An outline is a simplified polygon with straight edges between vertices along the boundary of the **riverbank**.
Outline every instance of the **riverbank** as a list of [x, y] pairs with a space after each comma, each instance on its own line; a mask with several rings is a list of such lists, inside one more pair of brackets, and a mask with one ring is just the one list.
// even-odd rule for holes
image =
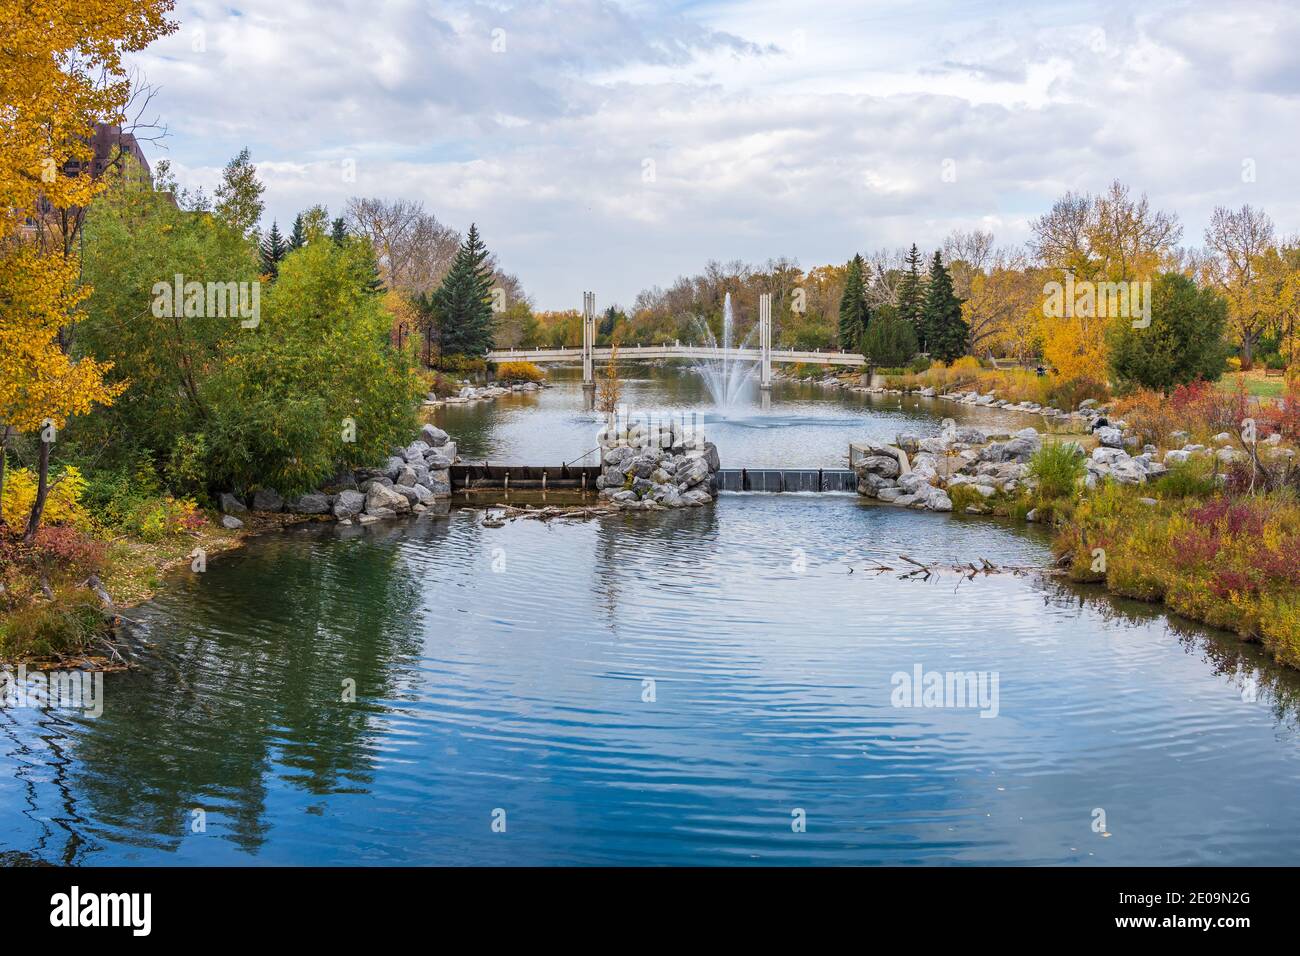
[[[1075, 438], [1028, 429], [1009, 436], [948, 423], [937, 436], [898, 435], [894, 445], [867, 443], [857, 465], [860, 494], [895, 505], [1050, 523], [1057, 529], [1056, 554], [1075, 581], [1102, 584], [1114, 595], [1161, 603], [1179, 614], [1261, 644], [1280, 665], [1300, 669], [1300, 471], [1296, 467], [1295, 409], [1285, 401], [1276, 405], [1250, 404], [1205, 385], [1180, 390], [1163, 400], [1140, 394], [1111, 406], [1084, 399], [1079, 408], [1052, 418], [1087, 425], [1087, 436]], [[953, 399], [990, 408], [1008, 408], [993, 396], [965, 391]]]

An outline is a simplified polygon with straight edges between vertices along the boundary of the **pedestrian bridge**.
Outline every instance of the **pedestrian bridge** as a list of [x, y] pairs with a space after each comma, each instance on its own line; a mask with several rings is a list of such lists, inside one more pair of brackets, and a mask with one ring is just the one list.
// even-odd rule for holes
[[621, 346], [616, 349], [595, 347], [597, 328], [594, 293], [584, 292], [582, 324], [583, 328], [583, 343], [581, 347], [493, 350], [485, 356], [489, 362], [524, 362], [543, 363], [577, 361], [582, 362], [584, 387], [595, 388], [594, 366], [597, 361], [608, 362], [616, 355], [620, 361], [682, 359], [700, 361], [750, 361], [759, 366], [759, 386], [764, 389], [770, 388], [772, 363], [801, 363], [827, 366], [858, 367], [865, 364], [864, 356], [857, 353], [816, 350], [812, 351], [778, 350], [772, 348], [771, 295], [765, 293], [759, 298], [758, 346], [754, 348], [734, 348], [699, 345], [683, 345], [678, 341], [671, 344]]
[[[622, 361], [675, 359], [745, 361], [762, 361], [762, 350], [755, 348], [725, 348], [671, 343], [673, 344], [620, 346], [616, 356]], [[580, 347], [493, 350], [487, 354], [487, 360], [493, 362], [524, 361], [538, 363], [582, 361], [587, 353]], [[821, 351], [771, 350], [771, 362], [856, 367], [866, 364], [863, 354], [834, 351]], [[590, 351], [592, 360], [607, 362], [613, 357], [614, 349], [606, 347], [593, 347]]]

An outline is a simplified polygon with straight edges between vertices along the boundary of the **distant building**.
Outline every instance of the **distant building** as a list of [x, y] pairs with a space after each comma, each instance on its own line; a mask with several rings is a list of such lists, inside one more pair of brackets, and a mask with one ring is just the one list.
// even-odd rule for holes
[[[123, 131], [119, 125], [97, 123], [90, 140], [94, 153], [88, 162], [72, 159], [68, 160], [62, 168], [63, 174], [70, 177], [82, 175], [88, 168], [91, 178], [98, 179], [111, 169], [120, 167], [128, 157], [135, 161], [146, 175], [151, 175], [151, 167], [134, 134]], [[45, 198], [41, 197], [38, 212], [39, 217], [51, 216], [56, 211]], [[37, 220], [29, 218], [23, 230], [29, 234], [37, 231]]]

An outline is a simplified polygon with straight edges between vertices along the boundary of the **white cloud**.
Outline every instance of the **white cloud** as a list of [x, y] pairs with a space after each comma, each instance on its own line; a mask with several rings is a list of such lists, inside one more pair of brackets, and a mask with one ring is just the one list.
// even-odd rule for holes
[[[225, 159], [249, 144], [267, 185], [268, 213], [284, 221], [315, 201], [339, 210], [349, 194], [419, 198], [443, 220], [463, 229], [472, 219], [542, 307], [574, 307], [583, 288], [596, 288], [603, 302], [630, 303], [638, 290], [696, 270], [709, 258], [762, 260], [788, 254], [808, 266], [847, 259], [854, 251], [915, 242], [933, 248], [951, 228], [993, 224], [1003, 242], [1023, 241], [1029, 220], [1065, 189], [1100, 189], [1116, 176], [1181, 215], [1194, 242], [1215, 204], [1263, 204], [1285, 231], [1300, 228], [1300, 210], [1287, 175], [1298, 143], [1295, 108], [1300, 14], [1278, 3], [1172, 2], [1095, 9], [1091, 4], [860, 3], [837, 0], [812, 7], [765, 2], [714, 3], [690, 8], [593, 0], [508, 4], [257, 0], [234, 9], [205, 1], [178, 5], [182, 30], [140, 57], [172, 133], [169, 152], [184, 182], [213, 186]], [[1241, 182], [1244, 159], [1256, 162], [1257, 182]], [[343, 160], [356, 161], [357, 182], [344, 182]], [[945, 159], [957, 178], [943, 181]]]

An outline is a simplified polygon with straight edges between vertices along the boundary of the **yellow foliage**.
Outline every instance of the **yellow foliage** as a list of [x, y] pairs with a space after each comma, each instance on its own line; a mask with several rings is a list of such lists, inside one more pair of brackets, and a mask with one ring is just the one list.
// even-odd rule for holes
[[[92, 178], [88, 168], [94, 152], [88, 138], [96, 121], [119, 122], [131, 91], [122, 55], [141, 50], [154, 39], [176, 30], [165, 18], [174, 6], [169, 0], [0, 0], [0, 132], [0, 237], [15, 232], [25, 218], [36, 213], [42, 195], [56, 208], [83, 206], [104, 186]], [[69, 160], [81, 164], [83, 173], [75, 177], [63, 175]]]
[[[61, 523], [83, 528], [88, 527], [87, 516], [79, 501], [87, 483], [78, 469], [69, 465], [60, 475], [52, 479], [44, 513], [44, 520], [50, 523]], [[10, 527], [20, 527], [25, 524], [36, 496], [38, 481], [36, 474], [29, 469], [19, 468], [6, 470], [2, 501], [0, 499], [0, 511]]]
[[1086, 380], [1104, 382], [1108, 379], [1108, 351], [1105, 338], [1105, 320], [1094, 317], [1090, 318], [1075, 316], [1052, 317], [1044, 315], [1041, 326], [1043, 355], [1046, 362], [1056, 370], [1064, 381]]
[[0, 257], [0, 302], [4, 303], [4, 322], [0, 324], [0, 421], [22, 433], [40, 430], [47, 418], [61, 429], [69, 417], [87, 412], [95, 404], [110, 404], [125, 386], [104, 384], [103, 376], [112, 366], [87, 358], [76, 362], [61, 349], [58, 337], [60, 328], [69, 322], [77, 305], [84, 299], [88, 289], [75, 290], [76, 261], [58, 256], [42, 256], [30, 245], [11, 245]]
[[502, 362], [497, 365], [496, 378], [501, 381], [530, 382], [542, 382], [545, 376], [541, 368], [534, 363], [524, 361]]

